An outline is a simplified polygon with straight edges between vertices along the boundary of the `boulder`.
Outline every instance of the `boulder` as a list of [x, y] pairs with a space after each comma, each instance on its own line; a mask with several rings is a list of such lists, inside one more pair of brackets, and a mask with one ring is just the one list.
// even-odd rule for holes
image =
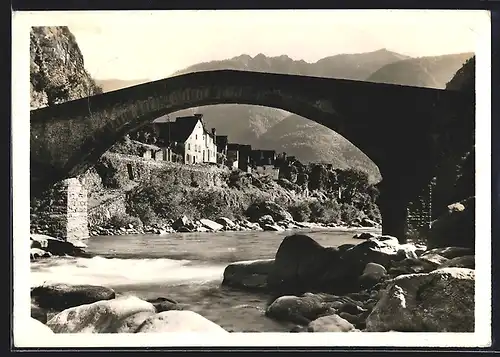
[[192, 311], [185, 310], [183, 311], [177, 311], [167, 311], [156, 314], [146, 319], [136, 332], [139, 333], [154, 333], [177, 332], [197, 332], [220, 333], [229, 333], [218, 325], [202, 316]]
[[216, 222], [221, 225], [226, 229], [234, 229], [236, 225], [234, 222], [229, 219], [225, 217], [220, 217], [216, 219]]
[[379, 225], [380, 224], [375, 221], [371, 220], [367, 218], [363, 218], [360, 223], [361, 226], [364, 227], [378, 227]]
[[90, 257], [90, 254], [86, 253], [82, 247], [82, 245], [78, 243], [77, 246], [73, 245], [71, 242], [49, 236], [40, 234], [30, 234], [31, 248], [37, 248], [48, 252], [53, 255], [61, 256], [65, 256]]
[[222, 230], [224, 227], [224, 226], [211, 220], [207, 219], [200, 219], [201, 224], [205, 227], [214, 232]]
[[353, 238], [356, 239], [366, 240], [370, 238], [374, 238], [378, 236], [378, 235], [368, 232], [362, 232], [354, 235]]
[[389, 271], [389, 275], [396, 276], [406, 274], [421, 273], [425, 273], [430, 272], [434, 270], [439, 266], [435, 262], [431, 262], [424, 259], [416, 258], [418, 259], [412, 258], [408, 258], [401, 261], [393, 262]]
[[194, 224], [187, 216], [183, 215], [174, 221], [171, 225], [173, 229], [177, 231], [181, 231], [183, 229], [191, 230], [195, 228]]
[[360, 286], [364, 288], [371, 288], [383, 279], [387, 274], [385, 267], [379, 264], [370, 262], [366, 266], [362, 274], [359, 278]]
[[399, 248], [399, 243], [396, 237], [388, 236], [379, 236], [377, 237], [368, 239], [343, 252], [342, 257], [345, 261], [349, 261], [356, 266], [358, 271], [363, 270], [368, 263], [376, 263], [386, 267], [390, 266], [391, 262], [396, 259]]
[[296, 296], [286, 295], [278, 298], [267, 307], [265, 314], [266, 316], [277, 320], [293, 322], [299, 324], [306, 325], [311, 321], [321, 316], [335, 313], [330, 304], [326, 303], [324, 299], [320, 295], [310, 294], [305, 294], [302, 296]]
[[422, 256], [433, 254], [437, 254], [448, 259], [452, 259], [458, 257], [469, 255], [474, 255], [474, 249], [470, 248], [458, 247], [453, 247], [449, 246], [451, 247], [434, 248], [424, 252]]
[[155, 315], [155, 312], [149, 311], [140, 311], [124, 318], [111, 329], [110, 332], [117, 333], [136, 333], [139, 328], [141, 327], [145, 320]]
[[264, 224], [262, 227], [264, 231], [275, 231], [280, 232], [286, 230], [280, 226], [276, 224]]
[[263, 202], [256, 202], [249, 206], [246, 212], [247, 215], [252, 222], [257, 222], [259, 218], [265, 215], [270, 215], [274, 221], [279, 221], [283, 220], [294, 221], [290, 213], [274, 202], [270, 201], [265, 201]]
[[349, 332], [354, 330], [355, 328], [350, 322], [335, 314], [332, 315], [320, 317], [309, 323], [307, 328], [309, 332]]
[[35, 260], [41, 258], [47, 258], [52, 256], [52, 254], [39, 248], [31, 248], [30, 251], [30, 260]]
[[30, 335], [36, 337], [34, 338], [38, 338], [45, 335], [53, 335], [53, 331], [46, 325], [38, 320], [33, 318], [29, 318], [26, 322], [27, 322], [27, 326], [25, 326]]
[[102, 300], [115, 299], [115, 294], [114, 290], [106, 287], [90, 285], [78, 285], [54, 284], [52, 285], [43, 285], [35, 287], [31, 289], [31, 298], [39, 307], [47, 309], [52, 309], [57, 311], [61, 311], [70, 307], [91, 303]]
[[463, 268], [444, 268], [427, 273], [402, 275], [388, 282], [387, 288], [383, 290], [381, 298], [375, 306], [366, 321], [366, 330], [377, 332], [393, 331], [416, 332], [474, 332], [474, 320], [475, 275], [474, 270]]
[[165, 311], [174, 310], [179, 309], [178, 305], [176, 301], [168, 298], [162, 297], [158, 297], [160, 298], [145, 300], [150, 303], [154, 306], [157, 313], [159, 313]]
[[410, 244], [405, 244], [400, 246], [394, 259], [394, 260], [398, 261], [403, 260], [408, 258], [417, 259], [418, 257], [416, 253], [416, 249], [414, 249], [414, 246]]
[[431, 226], [428, 233], [427, 242], [429, 248], [446, 247], [451, 246], [464, 247], [474, 249], [475, 245], [475, 198], [471, 197], [463, 201], [449, 205], [447, 211], [430, 224]]
[[475, 256], [473, 255], [467, 255], [465, 256], [457, 257], [450, 259], [439, 266], [439, 268], [452, 267], [475, 269]]
[[268, 276], [268, 285], [270, 290], [278, 295], [300, 295], [309, 291], [319, 291], [337, 293], [350, 292], [357, 290], [357, 279], [362, 272], [364, 265], [357, 269], [352, 269], [351, 261], [341, 259], [341, 253], [335, 248], [327, 248], [323, 247], [307, 235], [299, 234], [294, 234], [284, 238], [276, 254], [274, 268]]
[[224, 271], [224, 275], [222, 285], [245, 290], [267, 290], [267, 279], [270, 272], [274, 266], [274, 259], [266, 259], [264, 260], [244, 261], [232, 263], [227, 266]]
[[[123, 296], [110, 300], [103, 300], [88, 304], [78, 306], [67, 309], [59, 313], [50, 319], [47, 324], [55, 333], [114, 333], [121, 331], [128, 330], [132, 324], [130, 317], [141, 312], [156, 313], [155, 307], [150, 303], [133, 296]], [[146, 317], [144, 313], [141, 317]], [[136, 317], [131, 320], [137, 319], [137, 315]]]
[[257, 223], [261, 226], [267, 225], [271, 225], [275, 224], [275, 223], [271, 215], [265, 215], [261, 217], [257, 220]]
[[379, 277], [385, 276], [387, 273], [385, 267], [379, 264], [370, 262], [371, 263], [367, 263], [363, 272], [363, 275], [367, 274], [372, 275]]
[[422, 255], [418, 260], [426, 262], [432, 265], [435, 269], [442, 265], [443, 264], [448, 261], [448, 259], [438, 254], [425, 254], [427, 255]]

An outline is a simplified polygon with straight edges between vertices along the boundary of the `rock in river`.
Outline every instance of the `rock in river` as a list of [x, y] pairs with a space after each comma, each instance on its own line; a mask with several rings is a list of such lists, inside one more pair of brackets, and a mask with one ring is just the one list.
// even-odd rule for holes
[[366, 330], [378, 332], [390, 331], [419, 332], [474, 332], [474, 317], [475, 275], [474, 270], [463, 268], [444, 268], [427, 273], [402, 275], [388, 282], [387, 288], [383, 291], [382, 296], [368, 317], [366, 323]]
[[139, 333], [154, 333], [177, 332], [198, 332], [221, 333], [229, 333], [218, 325], [195, 312], [186, 310], [182, 311], [173, 311], [167, 311], [156, 314], [146, 319], [136, 332]]
[[[268, 277], [268, 286], [274, 292], [281, 295], [299, 295], [308, 291], [313, 291], [317, 290], [326, 291], [322, 289], [327, 286], [335, 287], [328, 279], [337, 273], [343, 277], [345, 272], [349, 273], [349, 270], [341, 269], [340, 254], [336, 248], [325, 248], [308, 236], [300, 234], [294, 234], [284, 238], [276, 254], [274, 268], [270, 273]], [[357, 279], [356, 275], [353, 279]]]
[[376, 263], [382, 265], [388, 265], [397, 255], [399, 243], [396, 238], [388, 236], [382, 236], [375, 238], [371, 238], [354, 246], [341, 249], [329, 247], [323, 247], [307, 235], [295, 234], [284, 238], [276, 254], [275, 267], [269, 275], [268, 284], [271, 291], [283, 295], [299, 295], [305, 292], [326, 292], [336, 294], [344, 294], [359, 291], [362, 287], [358, 279], [368, 263]]
[[309, 332], [349, 332], [355, 329], [355, 328], [350, 322], [335, 314], [331, 315], [318, 318], [313, 321], [309, 323], [308, 328], [307, 328]]
[[302, 296], [281, 296], [271, 303], [266, 310], [266, 316], [273, 318], [277, 320], [288, 321], [304, 325], [306, 325], [311, 321], [321, 316], [335, 313], [330, 304], [325, 301], [321, 295], [307, 293]]
[[107, 300], [115, 298], [115, 294], [114, 290], [106, 287], [90, 285], [78, 285], [55, 284], [51, 285], [43, 285], [35, 287], [31, 289], [31, 298], [40, 308], [51, 309], [61, 311], [67, 308], [90, 303], [102, 300]]
[[274, 259], [263, 259], [265, 260], [242, 261], [229, 264], [224, 271], [224, 277], [222, 283], [222, 285], [228, 286], [245, 290], [267, 290], [267, 279], [270, 272], [274, 266]]
[[[101, 333], [134, 332], [129, 330], [137, 327], [148, 317], [156, 313], [155, 307], [150, 303], [142, 300], [134, 296], [123, 296], [115, 299], [98, 301], [91, 304], [82, 305], [70, 308], [61, 312], [48, 321], [47, 324], [55, 333]], [[140, 318], [134, 315], [141, 313]]]

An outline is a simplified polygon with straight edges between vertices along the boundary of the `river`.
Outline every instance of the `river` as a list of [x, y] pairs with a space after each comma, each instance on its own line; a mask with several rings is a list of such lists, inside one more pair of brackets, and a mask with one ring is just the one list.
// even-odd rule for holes
[[[266, 318], [264, 314], [268, 298], [265, 294], [243, 292], [220, 286], [225, 268], [231, 262], [247, 260], [273, 258], [283, 238], [292, 232], [266, 232], [252, 231], [247, 232], [193, 233], [181, 233], [162, 235], [145, 235], [99, 236], [89, 238], [86, 242], [88, 246], [87, 251], [95, 255], [91, 258], [50, 258], [31, 263], [31, 286], [45, 283], [90, 284], [111, 287], [120, 295], [135, 295], [143, 299], [166, 297], [176, 300], [183, 308], [195, 311], [230, 331], [239, 332], [288, 332], [293, 325], [282, 323]], [[348, 243], [360, 243], [351, 237], [357, 232], [364, 231], [379, 232], [372, 229], [359, 230], [345, 229], [330, 230], [300, 230], [325, 246], [336, 246]]]

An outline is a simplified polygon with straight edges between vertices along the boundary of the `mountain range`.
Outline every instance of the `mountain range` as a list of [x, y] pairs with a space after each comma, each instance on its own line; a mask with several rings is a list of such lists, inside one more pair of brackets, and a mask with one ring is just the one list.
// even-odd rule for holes
[[[231, 104], [193, 108], [173, 113], [171, 117], [186, 115], [197, 112], [203, 114], [207, 127], [215, 127], [219, 135], [228, 135], [230, 142], [249, 144], [256, 148], [271, 149], [293, 155], [303, 162], [328, 162], [339, 168], [353, 167], [367, 172], [373, 181], [378, 181], [380, 177], [379, 170], [369, 158], [346, 139], [332, 130], [305, 118], [278, 109], [256, 106]], [[412, 58], [386, 49], [382, 49], [377, 51], [353, 54], [342, 54], [326, 57], [313, 63], [292, 59], [286, 55], [271, 57], [259, 54], [254, 57], [244, 54], [227, 60], [198, 63], [176, 72], [173, 76], [192, 72], [222, 69], [230, 69], [326, 77], [389, 83], [444, 89], [453, 76], [474, 53], [463, 53], [429, 57]], [[105, 92], [149, 81], [149, 80], [124, 81], [114, 80], [95, 80]]]

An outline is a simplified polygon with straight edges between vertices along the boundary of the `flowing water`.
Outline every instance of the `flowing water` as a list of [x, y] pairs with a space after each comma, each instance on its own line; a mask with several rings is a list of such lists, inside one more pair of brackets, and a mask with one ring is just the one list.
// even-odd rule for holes
[[[230, 331], [243, 332], [284, 332], [290, 330], [291, 324], [277, 322], [265, 317], [264, 313], [269, 297], [264, 294], [244, 292], [220, 286], [225, 268], [229, 263], [238, 261], [273, 258], [283, 238], [292, 232], [251, 232], [190, 233], [155, 235], [98, 236], [89, 238], [87, 251], [95, 255], [91, 258], [50, 258], [31, 263], [31, 286], [45, 283], [90, 284], [111, 287], [119, 294], [134, 295], [144, 299], [167, 297], [175, 300], [185, 309], [193, 310]], [[336, 246], [348, 243], [358, 244], [359, 240], [351, 239], [356, 231], [344, 229], [334, 230], [300, 230], [324, 246]], [[378, 232], [370, 229], [361, 231]]]

